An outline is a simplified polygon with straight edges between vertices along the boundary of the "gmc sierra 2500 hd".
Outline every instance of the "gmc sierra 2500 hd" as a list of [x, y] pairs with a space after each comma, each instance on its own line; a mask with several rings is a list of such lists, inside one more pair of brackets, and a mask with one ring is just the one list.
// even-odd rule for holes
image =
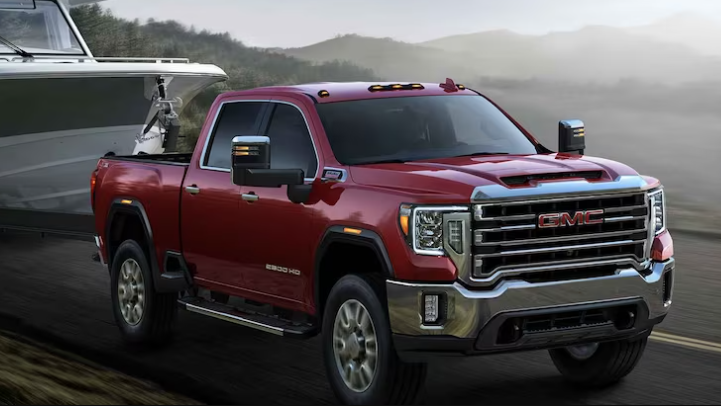
[[337, 398], [348, 404], [410, 403], [419, 399], [429, 359], [444, 355], [469, 355], [547, 349], [559, 372], [572, 383], [589, 387], [616, 383], [632, 371], [642, 356], [652, 329], [665, 318], [671, 304], [674, 272], [673, 243], [666, 226], [665, 200], [661, 183], [618, 162], [585, 156], [585, 129], [579, 120], [559, 122], [559, 152], [549, 151], [490, 99], [449, 79], [444, 83], [325, 83], [257, 89], [220, 94], [209, 112], [194, 153], [101, 158], [91, 180], [99, 253], [111, 276], [113, 312], [123, 336], [132, 343], [167, 343], [177, 307], [277, 335], [304, 339], [320, 334], [328, 379]]

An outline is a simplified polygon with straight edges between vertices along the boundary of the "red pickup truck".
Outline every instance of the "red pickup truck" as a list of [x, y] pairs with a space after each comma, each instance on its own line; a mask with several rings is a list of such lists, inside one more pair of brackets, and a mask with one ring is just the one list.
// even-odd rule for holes
[[571, 383], [584, 386], [610, 385], [629, 374], [642, 356], [651, 330], [664, 319], [671, 306], [674, 274], [673, 243], [667, 228], [664, 192], [659, 180], [641, 175], [624, 164], [584, 155], [586, 130], [579, 120], [560, 121], [558, 153], [543, 146], [495, 103], [479, 93], [449, 80], [444, 83], [324, 83], [255, 89], [221, 94], [211, 107], [194, 153], [101, 158], [91, 180], [99, 253], [112, 279], [112, 305], [121, 333], [130, 343], [167, 343], [177, 307], [283, 337], [308, 338], [320, 334], [327, 375], [336, 396], [346, 404], [410, 403], [418, 400], [430, 358], [447, 355], [477, 355], [527, 350], [549, 350], [556, 368]]

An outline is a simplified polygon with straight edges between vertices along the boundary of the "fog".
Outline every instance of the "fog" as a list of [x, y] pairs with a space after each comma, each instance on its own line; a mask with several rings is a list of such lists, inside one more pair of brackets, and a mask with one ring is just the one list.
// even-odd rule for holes
[[[353, 33], [365, 36], [388, 37], [407, 42], [422, 42], [446, 36], [491, 30], [508, 29], [521, 34], [541, 35], [553, 31], [567, 31], [576, 30], [588, 25], [603, 25], [617, 27], [643, 26], [682, 12], [688, 12], [721, 22], [721, 2], [714, 0], [446, 0], [241, 0], [107, 0], [102, 3], [120, 17], [135, 19], [171, 19], [200, 28], [229, 33], [249, 46], [270, 47], [299, 47], [322, 41], [336, 35]], [[672, 39], [678, 37], [679, 33], [668, 33]], [[719, 44], [711, 38], [707, 38], [709, 44]]]
[[[554, 150], [557, 146], [558, 119], [580, 118], [586, 123], [586, 154], [617, 160], [629, 165], [641, 173], [659, 178], [667, 188], [671, 225], [708, 229], [721, 227], [721, 213], [718, 208], [721, 197], [721, 163], [718, 159], [721, 155], [721, 96], [717, 86], [698, 91], [696, 96], [693, 91], [682, 92], [675, 89], [638, 87], [616, 94], [579, 88], [565, 88], [559, 85], [556, 90], [551, 86], [542, 90], [532, 91], [523, 88], [501, 89], [486, 85], [485, 92], [511, 113], [543, 143]], [[707, 106], [696, 107], [700, 98], [706, 98]]]
[[668, 190], [673, 222], [695, 227], [721, 227], [721, 213], [716, 206], [721, 200], [721, 95], [721, 1], [715, 0], [503, 0], [391, 1], [380, 4], [380, 0], [332, 2], [325, 0], [261, 1], [171, 0], [157, 0], [150, 4], [142, 0], [111, 0], [103, 3], [123, 17], [164, 19], [169, 17], [210, 31], [227, 31], [244, 43], [315, 62], [346, 60], [370, 69], [380, 78], [404, 82], [417, 81], [442, 82], [448, 76], [495, 99], [552, 150], [557, 147], [557, 124], [559, 119], [580, 118], [587, 124], [587, 153], [627, 163], [642, 173], [660, 178]]

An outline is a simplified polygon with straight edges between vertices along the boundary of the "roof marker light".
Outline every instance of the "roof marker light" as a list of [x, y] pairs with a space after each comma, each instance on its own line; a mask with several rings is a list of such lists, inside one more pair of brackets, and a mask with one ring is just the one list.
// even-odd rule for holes
[[419, 83], [414, 83], [412, 84], [402, 84], [380, 85], [374, 85], [369, 87], [368, 90], [372, 92], [381, 91], [407, 90], [420, 90], [425, 89], [423, 85]]
[[322, 90], [318, 92], [318, 96], [322, 98], [329, 97], [330, 95], [328, 91], [326, 90]]

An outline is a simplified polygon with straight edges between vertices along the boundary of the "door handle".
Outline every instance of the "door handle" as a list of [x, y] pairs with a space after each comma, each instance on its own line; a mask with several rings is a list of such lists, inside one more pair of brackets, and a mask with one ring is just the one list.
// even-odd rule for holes
[[186, 192], [187, 192], [193, 195], [196, 195], [200, 193], [200, 188], [194, 185], [190, 186], [185, 187]]
[[242, 199], [245, 201], [250, 202], [254, 202], [258, 200], [259, 200], [259, 196], [254, 193], [251, 192], [251, 193], [242, 194]]

